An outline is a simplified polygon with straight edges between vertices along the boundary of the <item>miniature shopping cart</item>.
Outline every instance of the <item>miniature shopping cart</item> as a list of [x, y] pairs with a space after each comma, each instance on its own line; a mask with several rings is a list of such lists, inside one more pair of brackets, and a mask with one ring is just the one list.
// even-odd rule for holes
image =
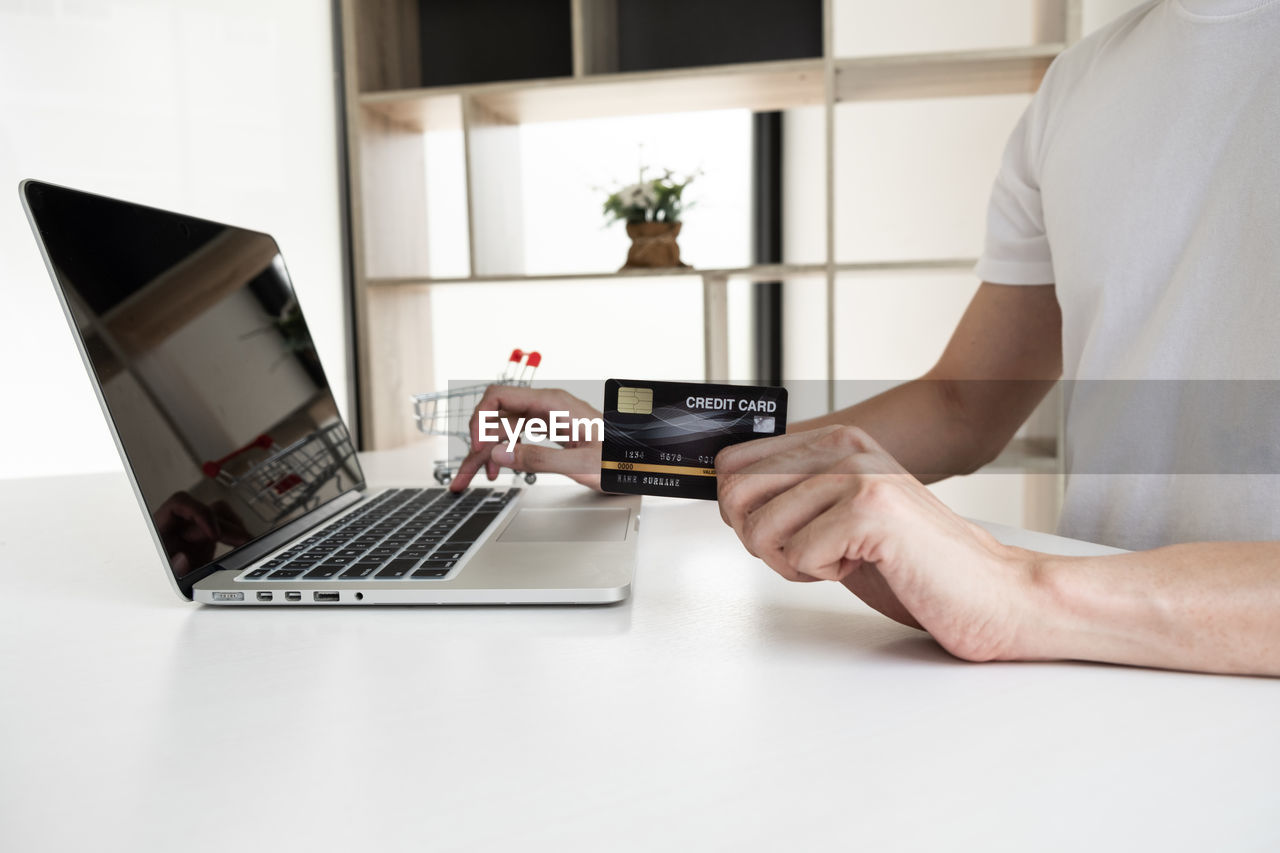
[[[355, 454], [350, 436], [341, 422], [334, 422], [282, 448], [270, 435], [264, 434], [219, 460], [207, 462], [202, 466], [203, 473], [236, 493], [263, 521], [274, 522], [301, 507], [310, 508], [319, 503], [317, 493], [327, 482], [335, 481], [338, 493], [344, 490], [342, 474], [346, 462]], [[266, 456], [253, 461], [246, 461], [255, 451]]]
[[[419, 430], [428, 435], [445, 436], [449, 441], [448, 457], [435, 461], [434, 478], [442, 485], [450, 482], [470, 445], [470, 419], [491, 383], [468, 385], [441, 391], [419, 394], [412, 397], [415, 417]], [[514, 349], [502, 374], [495, 384], [529, 387], [541, 359], [540, 353]], [[455, 441], [462, 443], [462, 454], [454, 455], [451, 449]], [[531, 485], [537, 477], [532, 473], [523, 473], [524, 480]]]

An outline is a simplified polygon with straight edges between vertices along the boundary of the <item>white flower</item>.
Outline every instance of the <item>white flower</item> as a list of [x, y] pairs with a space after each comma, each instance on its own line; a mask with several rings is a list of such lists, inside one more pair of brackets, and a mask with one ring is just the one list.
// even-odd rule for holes
[[619, 193], [619, 197], [624, 208], [639, 208], [648, 209], [656, 203], [656, 194], [649, 183], [637, 183], [624, 188]]

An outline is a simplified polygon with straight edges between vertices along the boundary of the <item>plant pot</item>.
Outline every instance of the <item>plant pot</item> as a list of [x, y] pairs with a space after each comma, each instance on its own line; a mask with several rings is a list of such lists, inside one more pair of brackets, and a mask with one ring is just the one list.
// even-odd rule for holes
[[687, 267], [688, 265], [681, 262], [677, 238], [681, 230], [682, 222], [639, 222], [626, 224], [626, 231], [632, 242], [625, 265], [620, 269]]

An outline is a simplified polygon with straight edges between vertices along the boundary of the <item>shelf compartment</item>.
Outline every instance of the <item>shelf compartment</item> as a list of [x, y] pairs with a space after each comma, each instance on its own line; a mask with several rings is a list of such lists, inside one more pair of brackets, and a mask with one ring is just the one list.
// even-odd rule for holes
[[682, 0], [596, 0], [595, 6], [612, 5], [616, 27], [617, 71], [639, 71], [751, 62], [760, 62], [823, 57], [823, 0]]
[[445, 2], [420, 2], [417, 11], [422, 84], [426, 86], [453, 85], [490, 81], [570, 77], [573, 72], [573, 47], [571, 40], [570, 4], [562, 0], [449, 0]]
[[543, 80], [520, 83], [486, 84], [448, 88], [415, 89], [365, 94], [360, 97], [362, 107], [397, 121], [422, 123], [429, 115], [437, 98], [464, 95], [510, 122], [519, 123], [727, 109], [744, 109], [765, 112], [824, 103], [823, 61], [819, 60], [795, 60], [791, 61], [721, 66], [692, 70], [642, 72], [586, 76], [573, 80]]
[[1013, 128], [1031, 98], [1025, 94], [974, 97], [920, 100], [881, 100], [839, 104], [832, 112], [832, 127], [839, 155], [834, 173], [834, 225], [836, 260], [856, 262], [888, 256], [903, 259], [971, 256], [981, 251], [992, 182], [999, 170], [1007, 135], [1000, 128]]
[[842, 102], [935, 98], [1026, 93], [1035, 92], [1053, 59], [1066, 48], [1056, 43], [1017, 48], [842, 59], [836, 60], [835, 101]]
[[467, 177], [467, 201], [470, 241], [470, 268], [473, 275], [483, 276], [522, 273], [524, 269], [523, 201], [519, 126], [475, 98], [463, 98], [464, 152]]
[[539, 373], [539, 384], [566, 386], [589, 401], [602, 387], [603, 376], [638, 375], [654, 379], [701, 379], [704, 365], [702, 285], [696, 279], [631, 280], [600, 288], [586, 282], [546, 283], [534, 289], [512, 284], [481, 288], [432, 288], [432, 327], [416, 331], [420, 338], [431, 341], [438, 355], [433, 379], [418, 388], [418, 392], [447, 387], [449, 382], [468, 383], [492, 378], [513, 346], [542, 351], [544, 358]]
[[944, 0], [833, 0], [832, 5], [833, 56], [842, 57], [990, 49], [1067, 41], [1070, 37], [1069, 9], [1077, 0], [966, 0], [962, 2]]
[[359, 154], [358, 193], [352, 199], [360, 212], [355, 251], [357, 263], [367, 277], [415, 275], [430, 269], [426, 252], [427, 211], [424, 147], [421, 134], [381, 115], [371, 115], [359, 123], [353, 142]]
[[[834, 284], [831, 319], [835, 330], [833, 375], [836, 381], [836, 409], [858, 403], [892, 386], [924, 374], [934, 365], [980, 284], [970, 271], [903, 271], [910, 274], [889, 281], [882, 275], [838, 276]], [[799, 333], [801, 327], [793, 324], [783, 332]]]

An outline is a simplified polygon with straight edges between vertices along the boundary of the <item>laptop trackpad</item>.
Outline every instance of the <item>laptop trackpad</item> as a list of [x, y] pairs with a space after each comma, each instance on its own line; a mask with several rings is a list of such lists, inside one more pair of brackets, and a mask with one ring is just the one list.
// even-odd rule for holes
[[515, 518], [505, 529], [496, 541], [517, 543], [524, 542], [600, 542], [625, 540], [630, 510], [622, 508], [529, 508], [519, 510]]

